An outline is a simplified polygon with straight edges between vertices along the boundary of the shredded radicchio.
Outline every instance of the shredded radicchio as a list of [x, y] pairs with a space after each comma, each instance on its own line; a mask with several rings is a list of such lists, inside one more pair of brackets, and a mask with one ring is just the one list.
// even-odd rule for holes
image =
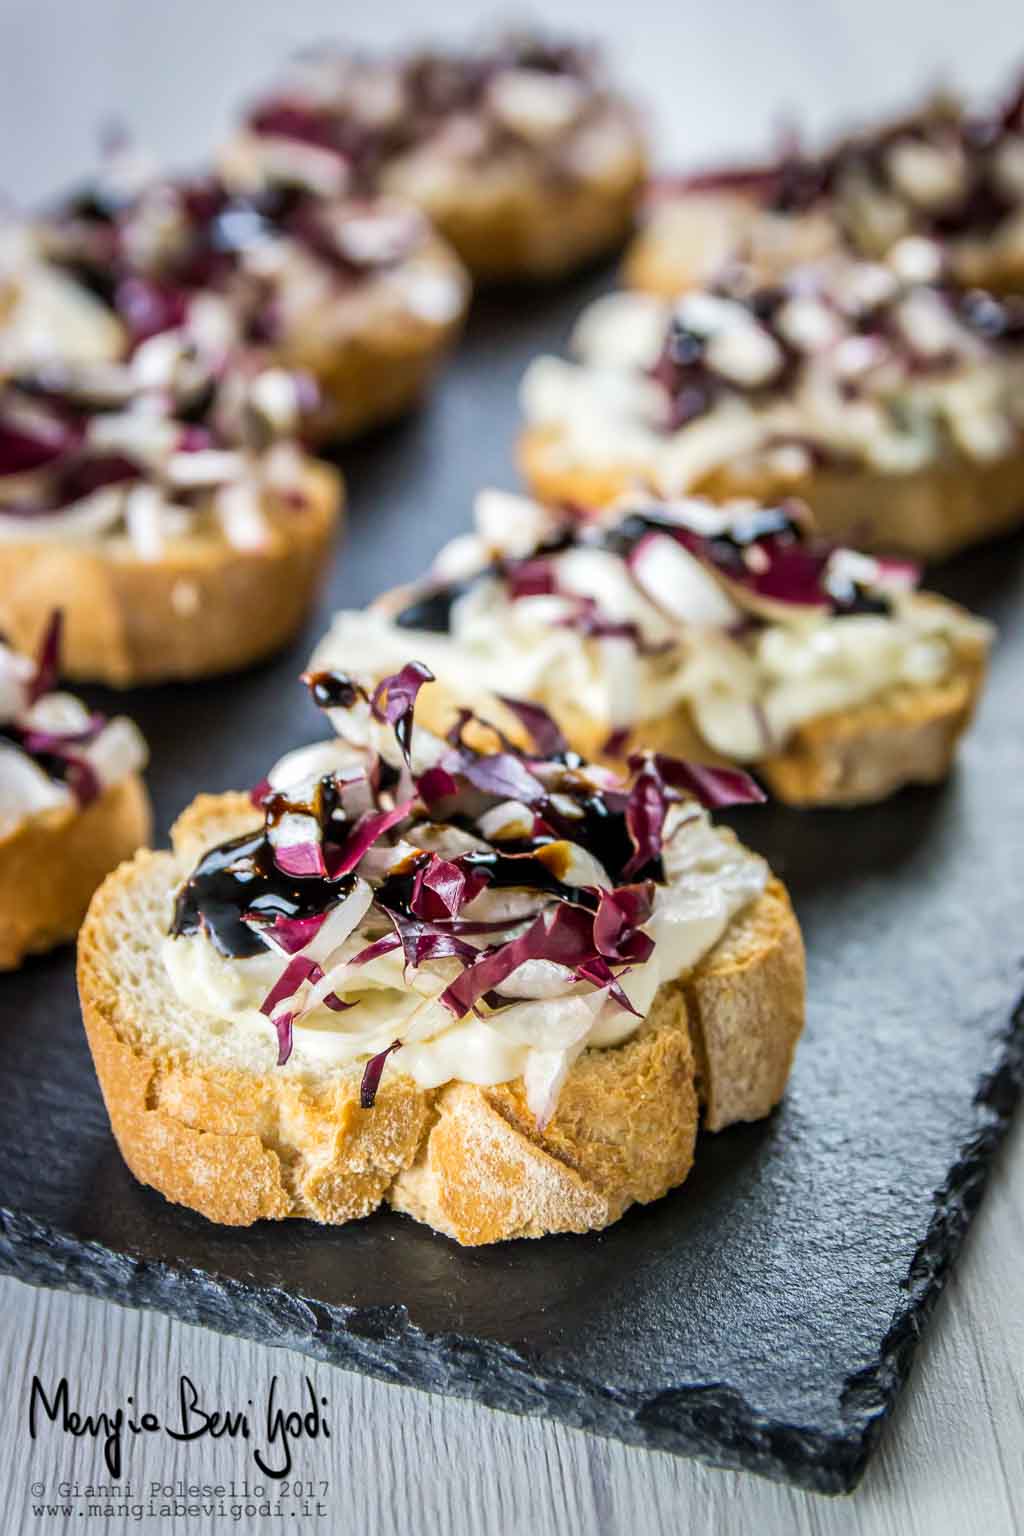
[[568, 752], [568, 744], [561, 729], [546, 710], [538, 704], [502, 695], [499, 701], [517, 717], [527, 731], [536, 752], [543, 757], [555, 757]]
[[54, 691], [59, 679], [63, 622], [61, 610], [53, 610], [38, 648], [34, 672], [25, 689], [25, 709], [0, 726], [0, 734], [8, 737], [50, 777], [63, 782], [81, 808], [99, 798], [102, 791], [100, 779], [83, 751], [100, 736], [108, 722], [104, 715], [94, 712], [82, 724], [66, 730], [45, 729], [30, 721], [27, 714], [42, 698]]
[[433, 680], [433, 674], [421, 663], [412, 661], [395, 674], [383, 679], [374, 690], [371, 701], [371, 709], [375, 717], [392, 725], [406, 763], [410, 763], [410, 749], [414, 709], [419, 692], [424, 684]]
[[441, 920], [458, 916], [462, 909], [487, 884], [485, 876], [468, 872], [458, 861], [454, 862], [433, 854], [429, 861], [417, 870], [410, 899], [411, 910], [416, 916], [431, 920]]
[[388, 1057], [401, 1046], [401, 1040], [395, 1040], [388, 1047], [371, 1058], [366, 1064], [360, 1086], [360, 1106], [365, 1110], [371, 1109], [374, 1105], [382, 1073]]
[[632, 754], [628, 763], [634, 779], [625, 813], [627, 828], [635, 851], [622, 872], [628, 877], [635, 877], [645, 871], [660, 856], [664, 827], [670, 804], [690, 795], [708, 808], [722, 808], [736, 804], [762, 802], [766, 797], [750, 776], [742, 770], [718, 768], [689, 763], [660, 754]]
[[356, 823], [345, 843], [335, 857], [331, 859], [328, 870], [331, 879], [337, 879], [353, 870], [366, 852], [388, 831], [406, 818], [416, 800], [410, 799], [387, 810], [367, 814]]
[[[265, 814], [265, 830], [208, 853], [179, 893], [173, 933], [203, 931], [226, 955], [278, 950], [285, 960], [260, 1009], [277, 1029], [279, 1063], [291, 1054], [294, 1026], [313, 1002], [340, 1011], [357, 1005], [325, 990], [338, 972], [357, 971], [399, 950], [406, 968], [449, 962], [437, 1000], [455, 1018], [505, 1008], [522, 999], [502, 994], [502, 985], [521, 967], [536, 960], [565, 969], [567, 986], [585, 984], [622, 1010], [636, 1012], [621, 982], [630, 969], [649, 961], [656, 945], [650, 932], [669, 808], [690, 798], [710, 807], [748, 803], [764, 797], [745, 773], [690, 764], [654, 752], [630, 757], [628, 784], [589, 767], [567, 748], [562, 732], [542, 708], [514, 699], [503, 699], [530, 737], [530, 748], [520, 749], [496, 732], [499, 750], [484, 754], [466, 743], [470, 714], [462, 711], [437, 762], [418, 777], [385, 766], [368, 747], [365, 771], [358, 779], [322, 776], [306, 804], [260, 785], [257, 798]], [[417, 693], [431, 674], [412, 662], [375, 690], [370, 704], [378, 720], [402, 728], [399, 739], [406, 761]], [[319, 683], [325, 708], [366, 708], [367, 693], [334, 679]], [[386, 1060], [399, 1041], [365, 1065], [360, 1102], [371, 1107]], [[505, 832], [481, 831], [489, 812], [511, 800], [520, 808]], [[347, 959], [341, 947], [367, 919], [369, 936]], [[515, 894], [506, 906], [473, 909], [486, 892]], [[280, 846], [282, 824], [290, 817], [302, 840]], [[430, 851], [438, 835], [449, 852]], [[361, 799], [345, 800], [358, 781]]]
[[54, 690], [58, 678], [63, 628], [63, 615], [61, 609], [55, 609], [51, 615], [39, 646], [36, 663], [36, 670], [28, 690], [28, 702], [31, 707], [38, 699]]

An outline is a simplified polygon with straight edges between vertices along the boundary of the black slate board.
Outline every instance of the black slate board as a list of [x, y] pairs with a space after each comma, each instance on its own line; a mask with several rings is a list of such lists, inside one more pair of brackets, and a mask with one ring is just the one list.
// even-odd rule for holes
[[[41, 1284], [72, 1287], [295, 1349], [394, 1381], [406, 1382], [836, 1493], [855, 1485], [907, 1372], [916, 1339], [963, 1238], [1024, 1075], [1024, 1014], [1021, 1010], [1024, 778], [1020, 748], [1020, 678], [1024, 664], [1024, 540], [985, 549], [942, 571], [934, 583], [994, 617], [1004, 630], [982, 716], [952, 783], [861, 812], [745, 811], [737, 824], [789, 882], [809, 944], [809, 1022], [785, 1104], [768, 1122], [701, 1139], [695, 1172], [682, 1190], [603, 1233], [465, 1251], [405, 1218], [383, 1213], [336, 1232], [300, 1222], [240, 1231], [217, 1228], [133, 1183], [112, 1144], [77, 1013], [71, 952], [51, 955], [0, 981], [0, 1269]], [[512, 484], [516, 381], [534, 351], [561, 347], [577, 307], [610, 282], [607, 272], [563, 291], [488, 299], [477, 308], [464, 348], [427, 412], [344, 456], [351, 488], [350, 535], [319, 611], [294, 649], [271, 666], [225, 682], [136, 693], [123, 700], [150, 739], [159, 836], [195, 792], [254, 782], [282, 750], [323, 733], [296, 675], [334, 606], [361, 604], [381, 588], [415, 575], [445, 538], [467, 525], [473, 488], [486, 483]]]

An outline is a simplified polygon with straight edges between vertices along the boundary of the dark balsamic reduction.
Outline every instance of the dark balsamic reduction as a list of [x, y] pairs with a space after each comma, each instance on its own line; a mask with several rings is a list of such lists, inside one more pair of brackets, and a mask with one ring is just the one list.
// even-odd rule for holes
[[737, 519], [727, 531], [709, 537], [693, 534], [668, 516], [649, 511], [631, 513], [605, 532], [601, 542], [603, 548], [626, 561], [648, 533], [658, 533], [672, 537], [687, 546], [698, 543], [713, 565], [727, 574], [734, 573], [740, 578], [745, 572], [744, 554], [750, 547], [762, 540], [770, 539], [791, 544], [802, 544], [802, 527], [785, 508], [781, 507], [759, 507]]
[[343, 708], [350, 709], [361, 699], [366, 699], [365, 691], [346, 674], [337, 670], [326, 670], [313, 674], [306, 674], [305, 680], [315, 703], [322, 709]]
[[351, 889], [355, 878], [352, 874], [331, 882], [321, 877], [295, 877], [280, 870], [274, 860], [274, 850], [262, 830], [237, 837], [209, 851], [200, 861], [178, 894], [171, 931], [173, 937], [205, 931], [219, 952], [231, 958], [247, 958], [264, 952], [267, 946], [256, 931], [241, 919], [244, 912], [254, 912], [273, 922], [274, 917], [301, 918], [318, 915], [337, 902]]
[[267, 794], [261, 801], [265, 814], [267, 827], [277, 826], [286, 815], [293, 813], [311, 815], [316, 818], [322, 833], [326, 836], [336, 812], [341, 809], [341, 793], [337, 779], [332, 773], [322, 775], [317, 782], [311, 801], [295, 801], [282, 791]]
[[[321, 914], [347, 894], [356, 878], [352, 873], [338, 880], [285, 874], [276, 864], [272, 846], [263, 829], [228, 841], [205, 854], [178, 894], [171, 931], [175, 937], [205, 931], [219, 952], [233, 959], [261, 954], [267, 947], [256, 930], [242, 916], [253, 912], [272, 922], [276, 917], [303, 918]], [[572, 841], [589, 850], [600, 861], [614, 884], [621, 883], [623, 871], [634, 851], [624, 815], [627, 796], [620, 792], [601, 792], [575, 782], [571, 777], [577, 762], [574, 753], [566, 763], [566, 779], [556, 788], [574, 800], [581, 813], [578, 817], [564, 816], [545, 801], [537, 808], [554, 835], [510, 839], [491, 849], [471, 850], [457, 860], [468, 875], [482, 876], [490, 887], [534, 891], [594, 911], [599, 901], [593, 892], [566, 883], [569, 862], [562, 841]], [[417, 873], [430, 862], [431, 854], [419, 851], [395, 866], [374, 890], [375, 905], [410, 918]], [[636, 878], [664, 880], [661, 858], [652, 861]], [[281, 805], [267, 804], [268, 824], [294, 807], [280, 797]]]
[[398, 627], [439, 634], [451, 633], [452, 608], [456, 601], [467, 593], [481, 579], [494, 573], [494, 567], [485, 566], [470, 579], [454, 581], [428, 589], [414, 599], [394, 617], [393, 622]]
[[446, 635], [451, 632], [452, 609], [455, 603], [485, 579], [506, 580], [515, 585], [517, 574], [538, 562], [551, 558], [574, 546], [578, 542], [577, 531], [569, 525], [556, 535], [538, 545], [529, 556], [521, 559], [498, 558], [490, 561], [468, 576], [424, 588], [409, 604], [393, 617], [392, 622], [398, 627]]
[[[536, 890], [576, 905], [596, 908], [596, 901], [590, 893], [566, 884], [562, 878], [567, 868], [567, 860], [558, 842], [553, 838], [510, 840], [497, 849], [474, 850], [459, 856], [458, 863], [468, 875], [482, 876], [492, 888]], [[423, 854], [408, 860], [390, 872], [375, 890], [374, 899], [380, 906], [407, 916], [416, 916], [410, 908], [417, 872], [430, 861], [430, 854]]]
[[[548, 805], [544, 810], [545, 819], [556, 826], [562, 835], [586, 848], [602, 864], [614, 886], [622, 883], [624, 870], [635, 851], [625, 819], [625, 805], [628, 797], [624, 793], [610, 794], [589, 791], [581, 796], [563, 787], [558, 792], [571, 794], [582, 814], [580, 818], [559, 817]], [[631, 878], [664, 881], [664, 871], [660, 857]]]

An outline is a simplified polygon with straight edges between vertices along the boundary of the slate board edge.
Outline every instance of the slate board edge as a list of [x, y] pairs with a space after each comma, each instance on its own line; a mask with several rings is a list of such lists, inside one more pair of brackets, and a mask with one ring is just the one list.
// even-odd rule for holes
[[980, 1203], [991, 1168], [1024, 1086], [1024, 999], [1000, 1039], [992, 1069], [981, 1078], [974, 1099], [974, 1127], [935, 1197], [935, 1211], [903, 1284], [905, 1293], [882, 1342], [877, 1360], [846, 1381], [841, 1403], [846, 1431], [834, 1436], [764, 1417], [729, 1385], [683, 1386], [646, 1398], [572, 1376], [537, 1371], [526, 1358], [499, 1344], [450, 1334], [429, 1336], [408, 1322], [404, 1307], [344, 1308], [247, 1285], [224, 1277], [122, 1254], [0, 1205], [0, 1272], [34, 1285], [82, 1292], [127, 1306], [155, 1308], [181, 1320], [300, 1353], [389, 1382], [471, 1399], [492, 1408], [530, 1416], [543, 1416], [630, 1444], [692, 1457], [714, 1467], [747, 1471], [830, 1495], [854, 1490], [907, 1378], [921, 1332], [945, 1284]]

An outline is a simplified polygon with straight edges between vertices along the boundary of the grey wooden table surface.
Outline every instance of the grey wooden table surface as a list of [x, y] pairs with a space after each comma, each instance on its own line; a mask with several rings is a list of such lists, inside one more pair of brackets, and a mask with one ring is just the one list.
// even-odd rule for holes
[[[5, 1410], [0, 1448], [0, 1530], [11, 1533], [278, 1531], [512, 1533], [733, 1533], [883, 1536], [1005, 1536], [1024, 1527], [1024, 1128], [1019, 1125], [997, 1166], [984, 1207], [919, 1352], [914, 1378], [860, 1491], [848, 1500], [828, 1500], [562, 1428], [363, 1379], [291, 1355], [86, 1298], [0, 1281], [0, 1376]], [[435, 30], [464, 31], [484, 14], [471, 0], [447, 0], [429, 11], [409, 0], [368, 7], [346, 0], [174, 0], [0, 0], [0, 190], [26, 202], [47, 194], [90, 168], [98, 124], [119, 119], [159, 154], [184, 162], [201, 157], [248, 88], [268, 77], [290, 47], [341, 30], [370, 44]], [[1024, 54], [1024, 29], [1015, 0], [792, 0], [659, 3], [655, 0], [564, 0], [541, 13], [546, 19], [596, 32], [613, 48], [620, 71], [647, 98], [665, 165], [759, 144], [767, 126], [797, 112], [813, 130], [884, 107], [944, 73], [975, 89], [992, 88]], [[109, 1518], [91, 1513], [86, 1487], [109, 1478], [94, 1441], [65, 1436], [47, 1422], [34, 1442], [27, 1431], [32, 1376], [51, 1384], [65, 1374], [84, 1412], [133, 1404], [164, 1416], [187, 1375], [209, 1407], [262, 1410], [276, 1374], [280, 1402], [298, 1402], [310, 1375], [331, 1433], [298, 1451], [293, 1478], [310, 1485], [311, 1501], [296, 1493], [268, 1514], [247, 1514], [244, 1487], [261, 1481], [250, 1444], [224, 1439], [179, 1446], [160, 1436], [139, 1436], [125, 1452], [128, 1512]], [[222, 1503], [223, 1513], [162, 1517], [145, 1511], [154, 1484], [156, 1502]], [[227, 1487], [224, 1500], [179, 1493], [180, 1483]]]

